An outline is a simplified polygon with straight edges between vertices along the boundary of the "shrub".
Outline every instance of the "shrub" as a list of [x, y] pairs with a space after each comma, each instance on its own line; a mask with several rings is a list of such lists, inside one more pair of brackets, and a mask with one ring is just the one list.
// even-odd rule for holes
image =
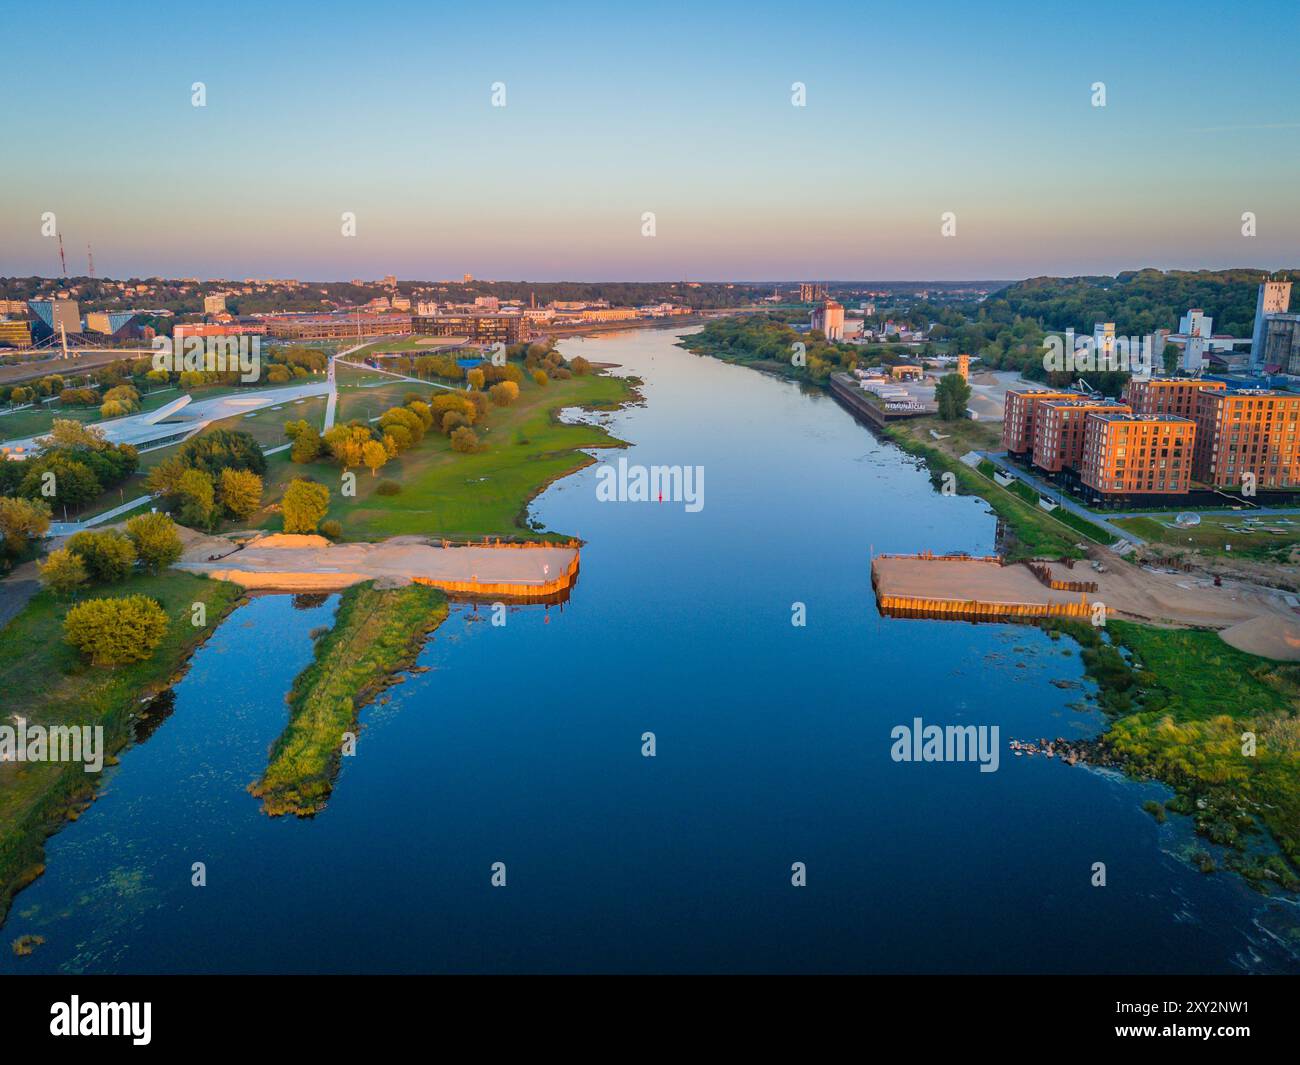
[[376, 488], [376, 493], [383, 496], [393, 496], [398, 495], [401, 491], [401, 485], [397, 482], [390, 480], [382, 480]]
[[503, 381], [489, 388], [489, 395], [493, 403], [501, 407], [508, 407], [516, 401], [519, 395], [518, 385], [512, 381]]
[[148, 659], [161, 642], [168, 628], [168, 617], [155, 600], [139, 595], [118, 598], [94, 599], [73, 606], [65, 617], [64, 626], [65, 640], [90, 658], [92, 665], [111, 666]]
[[479, 450], [479, 439], [472, 429], [467, 426], [461, 426], [453, 430], [450, 435], [452, 449], [457, 452], [468, 453]]
[[50, 553], [44, 563], [39, 566], [40, 581], [57, 595], [67, 595], [87, 582], [88, 576], [82, 557], [64, 548], [60, 548]]
[[580, 355], [570, 360], [569, 367], [574, 374], [581, 376], [591, 372], [591, 365], [589, 361]]
[[132, 541], [116, 530], [93, 531], [84, 530], [74, 534], [67, 542], [66, 548], [81, 558], [92, 580], [99, 582], [111, 582], [123, 579], [132, 569], [136, 560], [136, 551]]
[[539, 369], [533, 371], [532, 376], [535, 382], [540, 386], [545, 387], [549, 382], [549, 378], [545, 371]]
[[338, 540], [342, 538], [343, 530], [340, 522], [336, 520], [331, 519], [322, 522], [319, 528], [320, 533], [332, 540]]
[[50, 506], [45, 501], [0, 497], [0, 547], [6, 555], [15, 556], [21, 554], [31, 542], [43, 536], [50, 526]]

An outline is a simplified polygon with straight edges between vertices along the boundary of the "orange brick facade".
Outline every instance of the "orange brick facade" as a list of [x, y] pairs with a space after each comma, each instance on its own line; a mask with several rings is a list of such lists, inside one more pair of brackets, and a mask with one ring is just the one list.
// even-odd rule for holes
[[1043, 401], [1079, 398], [1080, 393], [1043, 389], [1010, 389], [1006, 394], [1001, 446], [1007, 451], [1020, 454], [1032, 452], [1034, 445], [1034, 418], [1036, 409]]
[[1123, 396], [1136, 416], [1169, 416], [1196, 419], [1199, 395], [1203, 390], [1224, 391], [1227, 387], [1223, 381], [1194, 378], [1154, 378], [1145, 380], [1130, 380]]
[[1194, 457], [1194, 475], [1198, 481], [1215, 486], [1235, 486], [1242, 483], [1244, 474], [1254, 473], [1256, 488], [1300, 488], [1300, 447], [1297, 443], [1297, 432], [1300, 425], [1300, 395], [1270, 391], [1228, 390], [1202, 393], [1198, 396], [1196, 420], [1198, 428]]
[[1163, 415], [1145, 416], [1094, 411], [1086, 417], [1084, 443], [1079, 469], [1083, 484], [1099, 494], [1181, 494], [1189, 491], [1197, 426], [1190, 418]]
[[1065, 469], [1078, 469], [1082, 459], [1086, 419], [1090, 413], [1131, 413], [1129, 406], [1111, 401], [1076, 398], [1067, 400], [1047, 400], [1036, 405], [1033, 421], [1033, 464], [1041, 469], [1051, 473], [1058, 473]]

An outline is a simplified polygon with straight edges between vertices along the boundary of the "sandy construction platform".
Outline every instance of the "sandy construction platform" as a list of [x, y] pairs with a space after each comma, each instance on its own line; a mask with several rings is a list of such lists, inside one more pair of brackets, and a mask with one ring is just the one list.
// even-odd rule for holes
[[[1300, 660], [1300, 617], [1276, 590], [1228, 579], [1215, 588], [1212, 579], [1159, 571], [1116, 561], [1100, 574], [1084, 563], [1071, 569], [1056, 563], [1048, 564], [1054, 576], [1062, 580], [1095, 581], [1099, 588], [1086, 596], [1089, 604], [1103, 603], [1111, 615], [1155, 624], [1218, 629], [1227, 643], [1251, 653], [1276, 659]], [[942, 601], [972, 600], [990, 604], [1053, 604], [1080, 603], [1082, 594], [1048, 588], [1024, 565], [1007, 565], [976, 559], [929, 559], [884, 556], [873, 560], [873, 580], [879, 597], [901, 597]]]
[[[260, 536], [240, 549], [228, 541], [210, 537], [195, 540], [176, 567], [234, 582], [251, 589], [295, 591], [329, 591], [367, 580], [426, 582], [453, 593], [538, 599], [565, 591], [576, 573], [580, 553], [575, 545], [546, 545], [444, 546], [416, 537], [398, 537], [378, 543], [332, 544], [320, 536]], [[223, 542], [230, 550], [221, 552]]]

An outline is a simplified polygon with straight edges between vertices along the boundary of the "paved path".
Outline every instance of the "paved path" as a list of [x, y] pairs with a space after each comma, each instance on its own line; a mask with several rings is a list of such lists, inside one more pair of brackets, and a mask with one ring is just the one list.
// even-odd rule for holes
[[1144, 539], [1096, 514], [1068, 497], [1058, 489], [1033, 477], [1020, 468], [1010, 464], [999, 453], [989, 452], [978, 452], [981, 458], [987, 459], [1003, 472], [1024, 481], [1059, 504], [1062, 508], [1095, 525], [1119, 539], [1125, 540], [1137, 546], [1141, 546], [1147, 543]]

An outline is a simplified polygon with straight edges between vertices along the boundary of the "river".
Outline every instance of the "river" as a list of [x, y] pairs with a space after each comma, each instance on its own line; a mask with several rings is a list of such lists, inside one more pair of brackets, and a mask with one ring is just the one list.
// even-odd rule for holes
[[[531, 508], [538, 521], [586, 540], [579, 583], [565, 606], [515, 608], [495, 627], [488, 610], [456, 607], [419, 656], [424, 667], [362, 714], [364, 730], [324, 813], [312, 820], [268, 819], [248, 792], [286, 718], [284, 695], [338, 602], [263, 596], [238, 609], [196, 654], [166, 720], [107, 773], [98, 802], [47, 842], [47, 873], [16, 898], [4, 940], [35, 932], [47, 940], [27, 959], [0, 952], [1, 972], [395, 972], [594, 971], [1167, 972], [1300, 971], [1282, 940], [1300, 922], [1293, 900], [1265, 900], [1229, 874], [1201, 875], [1185, 858], [1196, 842], [1184, 817], [1157, 824], [1140, 806], [1165, 788], [1004, 750], [1010, 737], [1085, 736], [1099, 729], [1075, 646], [1029, 627], [880, 618], [870, 588], [869, 551], [993, 550], [996, 522], [980, 499], [941, 496], [918, 463], [860, 426], [827, 395], [682, 351], [668, 329], [564, 340], [562, 349], [643, 377], [645, 404], [597, 417], [634, 446], [601, 457], [704, 467], [704, 505], [597, 501], [595, 466], [553, 485]], [[920, 717], [926, 724], [999, 725], [1004, 751], [996, 773], [968, 763], [893, 762], [890, 729]], [[191, 886], [193, 862], [205, 863], [206, 887]], [[805, 864], [806, 887], [791, 885], [794, 862]], [[506, 886], [489, 883], [496, 862], [505, 863]], [[654, 732], [655, 757], [643, 757], [643, 733]], [[1106, 864], [1106, 886], [1092, 886], [1096, 862]]]

